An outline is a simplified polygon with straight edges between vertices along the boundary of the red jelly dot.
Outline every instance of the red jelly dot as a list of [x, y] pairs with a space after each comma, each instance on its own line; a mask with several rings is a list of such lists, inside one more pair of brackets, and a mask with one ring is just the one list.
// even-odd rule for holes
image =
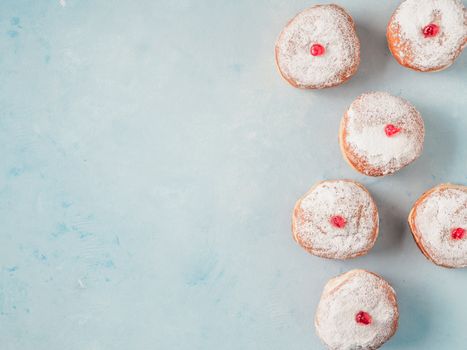
[[432, 23], [424, 27], [422, 31], [426, 39], [428, 37], [433, 37], [437, 35], [439, 31], [439, 26], [435, 24]]
[[452, 239], [457, 240], [464, 238], [466, 231], [465, 229], [461, 228], [456, 228], [451, 231], [451, 235]]
[[325, 53], [325, 49], [322, 45], [318, 44], [313, 44], [310, 49], [310, 52], [312, 56], [320, 56], [324, 54]]
[[393, 136], [401, 131], [401, 128], [398, 127], [392, 124], [388, 124], [384, 129], [385, 132], [388, 137], [389, 137]]
[[346, 224], [346, 219], [341, 216], [332, 216], [330, 221], [332, 225], [338, 228], [343, 228]]
[[365, 325], [367, 325], [371, 323], [372, 321], [372, 317], [367, 313], [363, 311], [359, 311], [356, 315], [355, 317], [355, 321], [360, 324]]

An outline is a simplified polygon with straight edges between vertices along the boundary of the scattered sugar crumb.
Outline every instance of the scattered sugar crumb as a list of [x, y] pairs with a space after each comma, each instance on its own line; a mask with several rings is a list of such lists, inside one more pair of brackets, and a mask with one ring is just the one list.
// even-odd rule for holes
[[86, 288], [84, 284], [81, 279], [78, 279], [77, 281], [79, 286], [81, 289], [85, 289]]

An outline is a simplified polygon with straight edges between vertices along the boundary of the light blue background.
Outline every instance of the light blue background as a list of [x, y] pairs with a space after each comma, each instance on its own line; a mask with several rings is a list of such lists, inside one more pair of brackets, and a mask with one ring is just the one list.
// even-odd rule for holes
[[[423, 191], [441, 182], [467, 183], [466, 55], [447, 71], [433, 74], [416, 73], [398, 66], [386, 48], [385, 26], [398, 1], [338, 0], [355, 18], [362, 45], [362, 64], [356, 77], [341, 87], [316, 92], [296, 90], [281, 80], [274, 66], [273, 53], [274, 42], [283, 25], [299, 11], [317, 1], [208, 0], [66, 0], [66, 7], [57, 0], [3, 0], [0, 4], [0, 148], [0, 342], [2, 350], [255, 349], [322, 349], [313, 327], [314, 312], [324, 283], [331, 277], [353, 268], [365, 268], [384, 275], [396, 289], [400, 305], [400, 329], [385, 349], [467, 349], [467, 270], [446, 270], [429, 263], [416, 248], [405, 221], [412, 204]], [[426, 122], [426, 142], [423, 157], [393, 177], [373, 179], [356, 174], [342, 159], [337, 142], [338, 123], [345, 109], [357, 95], [370, 90], [383, 90], [406, 97], [418, 107]], [[327, 261], [308, 255], [292, 241], [289, 221], [294, 202], [317, 180], [349, 177], [366, 184], [378, 203], [381, 219], [380, 237], [369, 255], [349, 261]]]

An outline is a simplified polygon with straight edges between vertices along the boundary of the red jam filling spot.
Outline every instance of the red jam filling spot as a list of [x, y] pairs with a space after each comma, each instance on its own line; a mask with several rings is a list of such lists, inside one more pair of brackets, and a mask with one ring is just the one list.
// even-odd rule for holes
[[365, 325], [369, 325], [372, 321], [372, 317], [367, 313], [363, 311], [359, 311], [356, 315], [355, 317], [355, 321], [360, 324]]
[[401, 131], [401, 128], [398, 127], [392, 124], [389, 124], [385, 126], [384, 130], [386, 134], [388, 137], [392, 137], [393, 136]]
[[338, 228], [343, 228], [346, 224], [346, 219], [341, 216], [332, 216], [330, 221], [332, 225]]
[[435, 24], [431, 23], [423, 28], [423, 30], [422, 30], [425, 37], [425, 38], [432, 37], [436, 36], [438, 34], [439, 30], [439, 26]]
[[456, 228], [451, 231], [451, 238], [455, 240], [459, 240], [465, 237], [466, 230], [462, 228]]
[[325, 52], [325, 48], [320, 44], [313, 44], [310, 49], [310, 52], [312, 56], [322, 56]]

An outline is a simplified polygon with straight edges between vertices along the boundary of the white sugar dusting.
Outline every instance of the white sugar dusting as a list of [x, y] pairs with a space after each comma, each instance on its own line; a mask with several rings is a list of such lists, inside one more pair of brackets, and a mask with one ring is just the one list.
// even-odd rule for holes
[[[325, 287], [316, 313], [315, 324], [318, 335], [326, 344], [330, 350], [376, 349], [390, 338], [395, 330], [398, 314], [394, 290], [385, 280], [373, 274], [363, 270], [352, 270], [329, 281]], [[369, 325], [358, 324], [355, 320], [355, 315], [361, 311], [368, 312], [373, 320]]]
[[[316, 255], [326, 256], [341, 259], [356, 255], [368, 249], [373, 245], [375, 238], [375, 230], [378, 225], [377, 209], [369, 194], [354, 182], [342, 180], [338, 181], [325, 181], [319, 184], [300, 201], [301, 214], [300, 218], [295, 218], [295, 234], [299, 237], [300, 241]], [[338, 228], [332, 225], [330, 219], [336, 215], [344, 217], [346, 221], [344, 228]]]
[[[419, 156], [423, 148], [424, 132], [423, 121], [418, 111], [404, 99], [382, 92], [363, 94], [351, 105], [347, 113], [346, 134], [345, 141], [359, 158], [363, 158], [370, 166], [381, 170], [384, 175], [392, 173], [413, 161]], [[389, 123], [401, 129], [401, 131], [389, 137], [385, 132], [385, 128]]]
[[[449, 66], [457, 56], [460, 49], [466, 44], [467, 36], [467, 13], [461, 0], [407, 0], [398, 7], [391, 23], [392, 29], [400, 31], [400, 41], [398, 49], [405, 50], [409, 48], [413, 57], [412, 65], [420, 70], [439, 69]], [[432, 23], [437, 25], [441, 28], [437, 36], [425, 38], [423, 32], [423, 28]]]
[[[311, 86], [325, 87], [341, 83], [343, 76], [347, 78], [355, 72], [351, 68], [359, 64], [359, 42], [352, 23], [343, 9], [335, 5], [319, 5], [305, 10], [296, 16], [286, 27], [282, 32], [277, 43], [278, 52], [277, 57], [278, 64], [283, 74], [294, 81], [301, 87]], [[314, 44], [321, 44], [325, 49], [325, 54], [321, 56], [311, 56], [310, 47]]]
[[467, 266], [467, 236], [461, 239], [455, 240], [451, 238], [451, 233], [454, 228], [462, 228], [467, 230], [467, 187], [459, 188], [438, 188], [428, 195], [422, 203], [420, 203], [416, 210], [415, 225], [421, 237], [423, 245], [432, 258], [438, 263], [445, 265], [456, 267], [462, 267]]

